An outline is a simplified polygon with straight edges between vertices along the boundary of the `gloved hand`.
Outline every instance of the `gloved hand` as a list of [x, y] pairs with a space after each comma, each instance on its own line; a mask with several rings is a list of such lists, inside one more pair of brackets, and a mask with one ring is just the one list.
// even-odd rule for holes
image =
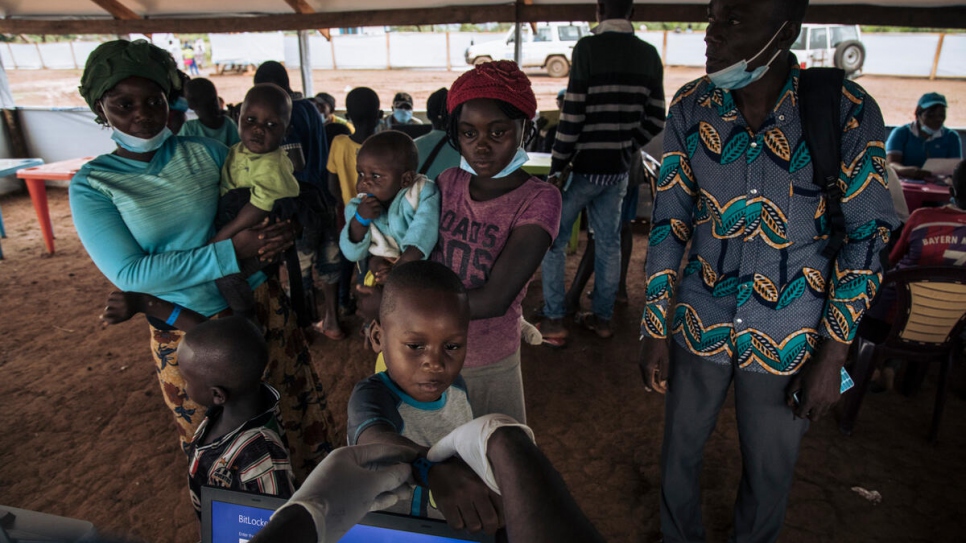
[[288, 502], [278, 511], [295, 504], [300, 505], [308, 511], [314, 520], [319, 543], [335, 543], [371, 510], [392, 506], [398, 499], [394, 491], [410, 479], [412, 470], [411, 463], [417, 458], [414, 450], [382, 443], [338, 448], [328, 455], [312, 472]]
[[434, 462], [441, 462], [457, 454], [485, 483], [490, 489], [499, 494], [500, 492], [486, 454], [489, 437], [499, 428], [505, 426], [513, 426], [522, 428], [534, 441], [534, 434], [528, 426], [519, 423], [511, 417], [501, 414], [490, 414], [475, 419], [458, 427], [436, 443], [427, 453], [427, 460]]

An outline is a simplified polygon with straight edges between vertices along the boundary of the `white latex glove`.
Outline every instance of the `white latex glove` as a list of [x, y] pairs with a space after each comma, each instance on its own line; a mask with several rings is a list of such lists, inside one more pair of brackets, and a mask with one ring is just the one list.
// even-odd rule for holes
[[457, 454], [485, 483], [490, 489], [500, 495], [500, 492], [486, 454], [489, 438], [499, 427], [510, 426], [521, 427], [534, 442], [534, 435], [531, 429], [527, 426], [506, 415], [500, 414], [489, 414], [475, 419], [456, 428], [436, 443], [427, 453], [427, 459], [432, 462], [441, 462]]
[[311, 473], [302, 485], [285, 505], [276, 512], [295, 504], [303, 506], [313, 518], [319, 543], [334, 543], [363, 518], [368, 511], [388, 507], [394, 504], [398, 498], [394, 491], [411, 479], [411, 462], [416, 459], [416, 453], [404, 447], [384, 444], [370, 444], [338, 448], [328, 455]]

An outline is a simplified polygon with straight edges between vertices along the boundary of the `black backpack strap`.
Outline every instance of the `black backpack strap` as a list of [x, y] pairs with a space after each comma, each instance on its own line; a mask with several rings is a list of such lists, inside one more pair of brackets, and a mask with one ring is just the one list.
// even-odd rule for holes
[[813, 167], [814, 182], [821, 187], [826, 196], [826, 214], [830, 227], [830, 234], [828, 243], [822, 254], [827, 258], [834, 258], [845, 241], [846, 235], [845, 217], [841, 207], [841, 201], [844, 194], [837, 182], [841, 166], [841, 141], [842, 131], [840, 117], [840, 103], [842, 95], [842, 86], [845, 74], [843, 70], [834, 68], [813, 68], [802, 71], [799, 82], [798, 96], [800, 103], [804, 135], [809, 149]]
[[423, 167], [419, 169], [419, 174], [425, 175], [428, 171], [432, 165], [443, 146], [448, 143], [448, 138], [445, 134], [443, 137], [430, 152], [423, 164]]

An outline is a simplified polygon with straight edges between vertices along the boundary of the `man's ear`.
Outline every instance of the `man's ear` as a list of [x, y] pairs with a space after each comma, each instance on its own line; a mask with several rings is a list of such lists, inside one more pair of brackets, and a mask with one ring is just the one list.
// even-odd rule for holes
[[223, 405], [228, 402], [229, 395], [228, 391], [222, 387], [218, 386], [215, 386], [210, 389], [214, 405]]
[[416, 176], [416, 172], [412, 170], [408, 170], [402, 174], [401, 183], [401, 188], [407, 188], [411, 186], [415, 182]]
[[778, 42], [778, 46], [783, 50], [790, 50], [792, 44], [794, 44], [801, 32], [801, 23], [794, 23], [789, 21], [781, 31], [776, 40]]
[[383, 351], [382, 338], [383, 333], [380, 325], [378, 319], [372, 321], [369, 328], [369, 339], [374, 352], [379, 353]]

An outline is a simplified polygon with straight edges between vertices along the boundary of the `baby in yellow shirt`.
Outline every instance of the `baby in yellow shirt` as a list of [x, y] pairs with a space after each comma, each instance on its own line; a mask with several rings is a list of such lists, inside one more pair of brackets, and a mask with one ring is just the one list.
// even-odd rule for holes
[[[238, 125], [241, 142], [232, 146], [222, 169], [219, 208], [216, 220], [217, 233], [211, 242], [229, 239], [236, 233], [260, 223], [267, 217], [288, 218], [294, 215], [294, 205], [283, 211], [276, 206], [278, 201], [299, 196], [299, 185], [293, 174], [293, 164], [280, 147], [290, 122], [292, 103], [289, 94], [275, 84], [264, 83], [256, 85], [248, 91], [241, 107]], [[246, 278], [260, 269], [262, 264], [256, 259], [239, 263], [240, 273], [226, 276], [215, 282], [234, 313], [254, 321], [254, 297]]]

